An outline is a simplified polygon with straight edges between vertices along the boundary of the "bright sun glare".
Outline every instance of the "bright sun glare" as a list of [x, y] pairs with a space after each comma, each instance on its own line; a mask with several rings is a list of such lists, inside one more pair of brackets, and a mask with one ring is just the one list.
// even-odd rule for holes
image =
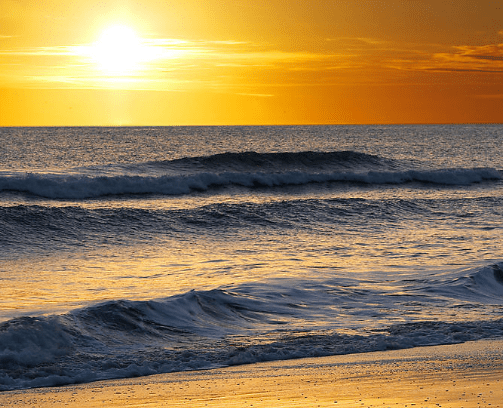
[[124, 76], [131, 75], [136, 71], [141, 68], [142, 63], [146, 62], [149, 58], [149, 48], [133, 29], [127, 26], [119, 25], [115, 25], [104, 30], [97, 42], [92, 45], [90, 53], [92, 58], [102, 72], [107, 75], [114, 76]]

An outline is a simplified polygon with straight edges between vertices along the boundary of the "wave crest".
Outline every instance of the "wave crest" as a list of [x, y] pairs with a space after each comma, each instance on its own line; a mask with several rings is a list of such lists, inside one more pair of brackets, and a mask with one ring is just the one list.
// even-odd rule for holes
[[[310, 318], [315, 320], [320, 301], [330, 307], [342, 297], [355, 301], [359, 298], [345, 286], [334, 286], [332, 290], [321, 284], [319, 293], [304, 287], [300, 287], [244, 286], [234, 293], [226, 290], [192, 291], [164, 299], [140, 301], [118, 300], [87, 307], [61, 315], [17, 318], [0, 324], [0, 390], [50, 386], [153, 374], [276, 360], [405, 348], [461, 342], [503, 335], [503, 319], [447, 322], [435, 321], [412, 321], [350, 333], [337, 331], [335, 320], [329, 328], [303, 327]], [[502, 268], [499, 264], [486, 267], [471, 275], [467, 279], [478, 280], [479, 289], [487, 293], [495, 282], [501, 280]], [[315, 298], [315, 308], [309, 313], [309, 305], [299, 309], [298, 303], [306, 303]], [[295, 326], [295, 319], [300, 319], [302, 326]], [[368, 294], [383, 299], [382, 294]]]
[[209, 169], [213, 168], [232, 167], [242, 170], [249, 168], [263, 167], [272, 168], [283, 168], [287, 167], [296, 168], [302, 167], [307, 168], [317, 168], [325, 166], [341, 166], [345, 167], [358, 166], [377, 166], [387, 164], [392, 164], [391, 160], [384, 159], [378, 156], [352, 151], [320, 152], [309, 151], [299, 152], [291, 152], [259, 153], [251, 151], [252, 152], [230, 152], [217, 154], [208, 156], [204, 156], [185, 158], [162, 162], [154, 162], [149, 164], [178, 165], [187, 166], [202, 165]]
[[489, 168], [477, 168], [473, 169], [457, 169], [390, 171], [376, 171], [358, 172], [346, 171], [324, 172], [281, 171], [275, 172], [227, 172], [217, 173], [203, 172], [187, 175], [165, 176], [126, 175], [116, 176], [61, 175], [53, 174], [29, 174], [6, 176], [0, 176], [0, 191], [9, 191], [20, 192], [53, 199], [85, 199], [116, 195], [179, 195], [188, 194], [194, 191], [206, 191], [227, 186], [239, 186], [248, 188], [261, 187], [301, 186], [313, 183], [340, 182], [362, 184], [402, 184], [416, 182], [443, 185], [467, 185], [492, 180], [501, 180], [502, 176], [497, 170]]

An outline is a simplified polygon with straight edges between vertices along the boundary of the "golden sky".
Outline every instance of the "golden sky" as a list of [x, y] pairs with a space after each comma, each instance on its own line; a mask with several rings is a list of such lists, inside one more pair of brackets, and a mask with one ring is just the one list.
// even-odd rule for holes
[[140, 1], [48, 0], [0, 0], [0, 126], [127, 125], [325, 124], [432, 123], [503, 123], [503, 1], [389, 0], [378, 1], [312, 0], [144, 0]]

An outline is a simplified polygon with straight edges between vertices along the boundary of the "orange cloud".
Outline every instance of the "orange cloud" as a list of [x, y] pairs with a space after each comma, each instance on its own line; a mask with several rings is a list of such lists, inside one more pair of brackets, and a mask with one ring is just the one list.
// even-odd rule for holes
[[429, 69], [437, 69], [455, 71], [468, 71], [494, 73], [498, 74], [503, 73], [503, 43], [496, 45], [474, 46], [460, 46], [454, 47], [455, 51], [451, 53], [439, 53], [434, 55], [432, 61], [437, 67], [433, 66]]
[[474, 46], [463, 45], [451, 47], [447, 50], [436, 52], [429, 51], [427, 48], [421, 49], [402, 50], [396, 53], [396, 57], [387, 58], [383, 58], [382, 62], [383, 66], [398, 70], [410, 71], [463, 72], [474, 72], [498, 74], [503, 73], [503, 44], [490, 44], [492, 45]]
[[[267, 44], [257, 44], [239, 41], [220, 41], [165, 39], [142, 39], [142, 47], [148, 50], [152, 58], [144, 63], [138, 71], [112, 78], [96, 69], [92, 56], [93, 44], [36, 47], [0, 50], [0, 54], [12, 60], [11, 69], [5, 66], [0, 74], [0, 84], [10, 82], [24, 88], [36, 88], [59, 87], [79, 89], [116, 89], [187, 90], [202, 85], [221, 89], [234, 86], [239, 82], [249, 85], [255, 81], [257, 85], [265, 83], [270, 84], [276, 80], [277, 85], [283, 84], [284, 80], [278, 72], [331, 70], [353, 67], [351, 59], [355, 55], [345, 52], [333, 52], [291, 51], [279, 49]], [[268, 92], [250, 92], [253, 94], [268, 95]], [[271, 71], [278, 73], [271, 76]], [[253, 69], [253, 75], [248, 74]]]

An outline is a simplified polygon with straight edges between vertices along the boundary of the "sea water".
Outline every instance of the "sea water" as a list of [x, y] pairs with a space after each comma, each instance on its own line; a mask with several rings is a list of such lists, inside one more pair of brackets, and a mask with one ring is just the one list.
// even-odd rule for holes
[[503, 125], [459, 125], [455, 126], [353, 126], [37, 128], [0, 128], [0, 390], [56, 385], [284, 359], [436, 345], [503, 336]]

